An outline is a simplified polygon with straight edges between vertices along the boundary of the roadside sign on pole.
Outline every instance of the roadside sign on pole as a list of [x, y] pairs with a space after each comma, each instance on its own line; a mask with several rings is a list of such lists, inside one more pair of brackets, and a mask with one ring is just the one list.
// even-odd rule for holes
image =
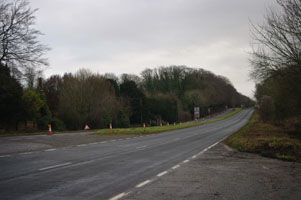
[[200, 117], [200, 108], [198, 107], [194, 107], [194, 117], [195, 119], [199, 119]]

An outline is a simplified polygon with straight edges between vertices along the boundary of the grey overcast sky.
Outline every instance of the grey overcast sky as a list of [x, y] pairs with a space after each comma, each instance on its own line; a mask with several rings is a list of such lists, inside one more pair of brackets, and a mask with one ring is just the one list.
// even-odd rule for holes
[[47, 55], [51, 65], [45, 72], [46, 77], [55, 74], [62, 74], [66, 72], [74, 72], [81, 68], [87, 68], [100, 74], [111, 73], [118, 75], [125, 73], [139, 74], [146, 68], [155, 68], [160, 66], [181, 65], [209, 70], [218, 75], [228, 77], [238, 91], [253, 98], [254, 85], [253, 81], [249, 80], [248, 74], [250, 70], [249, 58], [250, 46], [250, 20], [255, 23], [262, 23], [268, 7], [276, 6], [275, 0], [30, 0], [31, 7], [40, 9], [36, 13], [36, 25], [38, 30], [45, 34], [40, 40], [51, 47], [51, 51]]

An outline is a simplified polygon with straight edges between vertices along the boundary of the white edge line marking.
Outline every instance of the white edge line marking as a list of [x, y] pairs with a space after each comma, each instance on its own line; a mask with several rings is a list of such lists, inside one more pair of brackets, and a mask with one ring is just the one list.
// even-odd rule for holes
[[87, 146], [87, 144], [81, 144], [76, 146], [79, 146], [77, 147]]
[[[199, 153], [200, 154], [204, 153], [205, 152], [219, 143], [225, 139], [227, 137], [224, 137], [224, 138], [220, 140], [212, 145], [208, 147]], [[116, 200], [121, 198], [125, 196], [126, 195], [127, 195], [126, 193], [122, 193], [110, 199], [111, 200]], [[136, 188], [139, 188], [151, 182], [151, 180], [146, 180], [148, 181], [145, 181], [137, 185]], [[161, 173], [156, 176], [160, 177], [168, 173], [169, 172], [165, 171]], [[176, 169], [181, 166], [180, 165], [176, 165], [172, 167], [172, 169]], [[185, 163], [189, 162], [191, 160], [184, 160], [186, 161], [182, 161]], [[192, 158], [196, 158], [196, 155], [192, 157]], [[140, 148], [142, 147], [138, 147], [136, 148]]]
[[110, 200], [117, 200], [129, 194], [130, 193], [121, 193], [109, 199]]
[[107, 143], [107, 141], [102, 141], [104, 142], [99, 142], [101, 143], [104, 144], [102, 143]]
[[157, 176], [160, 177], [168, 173], [169, 172], [165, 171], [163, 172], [158, 174]]
[[151, 182], [151, 180], [147, 180], [137, 185], [136, 187], [139, 188]]
[[98, 143], [96, 142], [92, 143], [88, 143], [91, 145], [94, 145]]
[[39, 169], [39, 171], [42, 171], [55, 168], [65, 166], [71, 164], [71, 162], [67, 162], [69, 163], [65, 163], [57, 165], [52, 166]]
[[176, 165], [171, 168], [173, 169], [178, 169], [176, 168], [180, 167], [180, 165]]
[[0, 158], [9, 157], [12, 155], [3, 155], [1, 156], [0, 157]]
[[48, 149], [46, 150], [45, 151], [45, 152], [54, 151], [57, 149]]
[[200, 154], [202, 154], [210, 149], [218, 144], [222, 141], [226, 139], [228, 136], [227, 136], [223, 138], [217, 142], [204, 149], [204, 150], [199, 153]]
[[144, 146], [136, 147], [136, 149], [140, 149], [148, 147], [145, 145]]
[[193, 158], [192, 159], [196, 158], [198, 156], [195, 155], [191, 157]]

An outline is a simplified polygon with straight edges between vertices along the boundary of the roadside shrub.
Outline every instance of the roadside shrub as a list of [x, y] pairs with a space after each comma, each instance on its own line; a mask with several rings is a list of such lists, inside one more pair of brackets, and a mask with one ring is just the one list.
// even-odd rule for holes
[[63, 131], [67, 129], [66, 128], [65, 124], [62, 120], [58, 119], [54, 119], [51, 123], [53, 128], [53, 130], [59, 131]]
[[104, 117], [103, 118], [105, 127], [107, 128], [110, 126], [110, 122], [111, 124], [113, 120], [110, 114], [104, 114]]
[[301, 134], [301, 116], [296, 116], [298, 117], [292, 117], [281, 121], [281, 125], [286, 131], [287, 132], [294, 135], [299, 135], [300, 138]]
[[127, 115], [121, 110], [122, 111], [119, 111], [117, 118], [116, 124], [118, 128], [129, 128], [130, 126], [130, 121]]
[[48, 117], [50, 116], [44, 116], [40, 118], [37, 120], [38, 129], [41, 130], [47, 130], [48, 128], [48, 124], [51, 123], [51, 118]]
[[275, 117], [275, 106], [273, 98], [269, 96], [263, 96], [260, 103], [260, 110], [259, 108], [260, 115], [262, 120], [266, 122], [266, 121], [270, 121], [274, 119]]
[[48, 124], [51, 123], [52, 117], [52, 115], [48, 106], [46, 103], [44, 94], [42, 94], [41, 97], [41, 99], [45, 102], [41, 108], [40, 109], [40, 116], [37, 121], [38, 128], [41, 130], [47, 130], [48, 128]]

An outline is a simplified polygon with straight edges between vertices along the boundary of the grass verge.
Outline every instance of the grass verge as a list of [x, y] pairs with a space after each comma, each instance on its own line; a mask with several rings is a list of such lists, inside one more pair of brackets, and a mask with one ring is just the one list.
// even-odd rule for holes
[[242, 151], [253, 153], [261, 154], [262, 156], [275, 158], [288, 161], [294, 161], [301, 162], [301, 140], [295, 135], [289, 134], [280, 127], [275, 126], [267, 123], [264, 123], [259, 120], [259, 115], [255, 111], [252, 117], [248, 124], [232, 135], [225, 140], [224, 143], [232, 147]]
[[110, 130], [111, 129], [105, 129], [99, 130], [94, 133], [94, 135], [101, 135], [112, 136], [131, 135], [140, 135], [151, 134], [169, 131], [174, 130], [181, 129], [198, 126], [202, 125], [219, 121], [230, 117], [241, 111], [243, 109], [236, 109], [236, 110], [223, 116], [219, 118], [207, 121], [204, 121], [196, 123], [185, 123], [174, 125], [160, 127], [160, 126], [149, 127], [143, 128], [144, 127], [132, 128], [118, 128]]
[[[243, 109], [236, 109], [236, 110], [221, 117], [217, 119], [206, 121], [195, 123], [191, 123], [187, 124], [185, 123], [174, 126], [173, 125], [161, 127], [156, 126], [156, 127], [137, 128], [120, 129], [116, 129], [110, 130], [111, 129], [92, 130], [88, 130], [90, 131], [94, 131], [95, 136], [96, 135], [116, 136], [129, 135], [140, 135], [158, 133], [173, 130], [187, 128], [195, 126], [197, 126], [214, 122], [222, 120], [232, 116], [237, 113], [241, 111]], [[4, 133], [0, 134], [0, 137], [17, 136], [21, 136], [40, 135], [44, 135], [48, 133], [48, 131], [41, 131], [37, 132], [33, 132], [15, 133]], [[54, 134], [69, 133], [83, 132], [86, 130], [78, 130], [74, 131], [53, 131]]]

